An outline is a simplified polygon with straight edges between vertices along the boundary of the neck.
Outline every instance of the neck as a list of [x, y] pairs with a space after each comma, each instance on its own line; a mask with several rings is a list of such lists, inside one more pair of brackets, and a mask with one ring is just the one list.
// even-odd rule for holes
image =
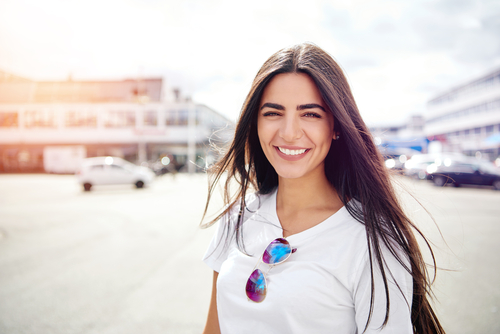
[[335, 189], [327, 179], [323, 171], [320, 173], [309, 175], [295, 179], [283, 178], [279, 178], [277, 198], [277, 210], [290, 212], [317, 207], [337, 207], [342, 205]]

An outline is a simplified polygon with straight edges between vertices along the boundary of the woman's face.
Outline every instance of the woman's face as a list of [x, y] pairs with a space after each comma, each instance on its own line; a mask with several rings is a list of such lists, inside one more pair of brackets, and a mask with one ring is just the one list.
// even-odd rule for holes
[[309, 76], [303, 73], [287, 73], [276, 75], [265, 88], [260, 103], [257, 120], [259, 141], [268, 160], [281, 178], [298, 178], [315, 175], [324, 176], [324, 161], [329, 151], [334, 134], [334, 119], [324, 103], [314, 82]]

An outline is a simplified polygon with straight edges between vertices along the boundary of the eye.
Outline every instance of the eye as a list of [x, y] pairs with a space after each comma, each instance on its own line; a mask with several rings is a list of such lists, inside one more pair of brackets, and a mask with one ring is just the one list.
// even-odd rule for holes
[[269, 111], [264, 113], [263, 114], [264, 117], [269, 116], [279, 116], [279, 113], [273, 111]]
[[321, 118], [323, 117], [319, 114], [314, 112], [308, 112], [304, 114], [303, 115], [303, 116], [313, 118]]

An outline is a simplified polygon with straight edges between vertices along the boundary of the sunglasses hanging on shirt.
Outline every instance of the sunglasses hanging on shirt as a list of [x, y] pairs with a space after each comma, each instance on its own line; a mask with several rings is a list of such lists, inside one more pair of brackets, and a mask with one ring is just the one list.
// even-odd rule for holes
[[[277, 238], [270, 243], [265, 250], [261, 258], [247, 281], [246, 288], [246, 294], [249, 300], [258, 303], [262, 302], [265, 298], [267, 293], [267, 283], [266, 276], [274, 266], [282, 263], [288, 259], [292, 253], [293, 253], [298, 249], [294, 248], [292, 249], [288, 241], [283, 238]], [[259, 268], [261, 261], [271, 266], [265, 275]]]

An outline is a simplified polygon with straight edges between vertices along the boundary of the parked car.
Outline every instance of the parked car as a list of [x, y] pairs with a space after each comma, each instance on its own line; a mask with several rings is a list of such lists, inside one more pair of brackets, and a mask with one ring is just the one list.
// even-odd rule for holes
[[85, 191], [89, 191], [95, 185], [126, 184], [132, 184], [136, 186], [136, 188], [141, 188], [148, 184], [154, 179], [155, 175], [151, 169], [141, 166], [137, 166], [121, 158], [107, 156], [109, 157], [96, 157], [84, 159], [80, 169], [76, 174], [80, 184], [82, 184]]
[[457, 187], [463, 184], [491, 186], [496, 190], [500, 190], [500, 169], [494, 166], [492, 163], [484, 161], [451, 161], [451, 164], [442, 164], [439, 166], [432, 164], [427, 167], [428, 179], [433, 181], [436, 186], [442, 186], [448, 184], [452, 184]]
[[390, 169], [402, 170], [404, 169], [404, 165], [412, 156], [421, 154], [421, 152], [408, 148], [382, 148], [380, 149], [385, 161], [385, 166]]
[[422, 180], [428, 179], [428, 175], [427, 170], [428, 166], [434, 164], [438, 166], [443, 165], [441, 164], [447, 165], [451, 164], [451, 160], [458, 161], [466, 160], [468, 158], [464, 155], [459, 153], [433, 153], [431, 154], [419, 154], [413, 155], [411, 159], [407, 160], [404, 164], [404, 174], [410, 177]]

